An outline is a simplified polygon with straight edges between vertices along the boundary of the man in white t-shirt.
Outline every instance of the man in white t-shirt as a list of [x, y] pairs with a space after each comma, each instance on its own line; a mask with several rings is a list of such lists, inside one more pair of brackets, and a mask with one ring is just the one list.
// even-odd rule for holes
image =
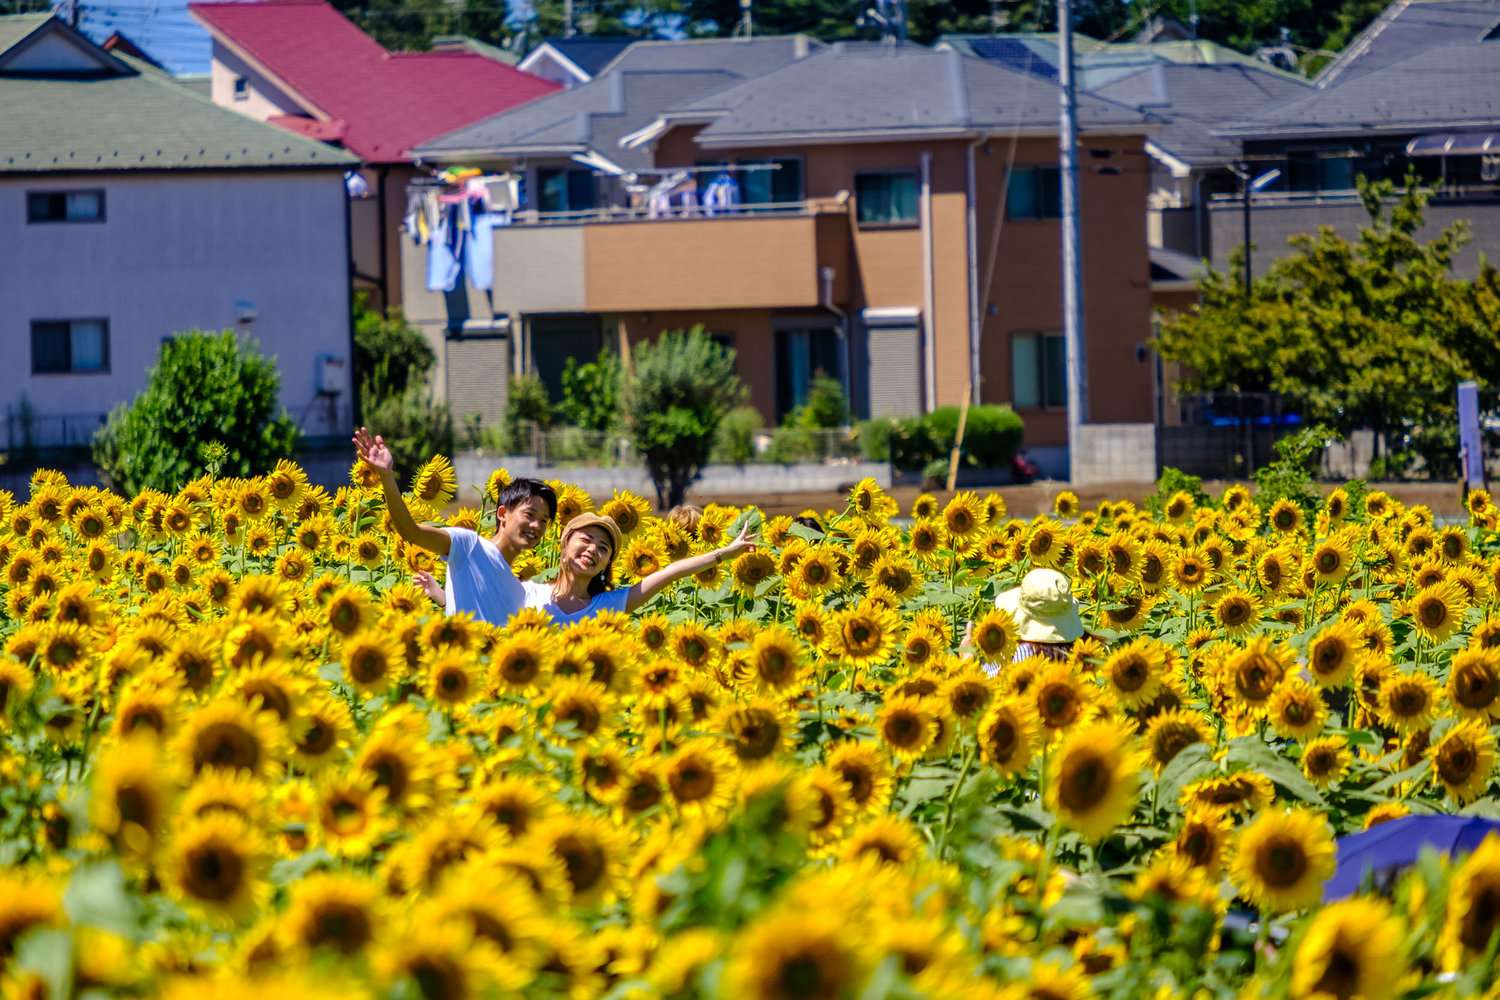
[[470, 529], [417, 524], [405, 502], [393, 469], [393, 456], [381, 437], [361, 427], [353, 437], [358, 456], [377, 471], [394, 528], [407, 543], [417, 545], [442, 557], [448, 564], [444, 593], [445, 614], [469, 613], [477, 619], [502, 626], [527, 603], [525, 591], [511, 568], [516, 558], [541, 542], [556, 512], [556, 495], [552, 488], [539, 480], [519, 478], [507, 485], [498, 498], [495, 535], [486, 540]]

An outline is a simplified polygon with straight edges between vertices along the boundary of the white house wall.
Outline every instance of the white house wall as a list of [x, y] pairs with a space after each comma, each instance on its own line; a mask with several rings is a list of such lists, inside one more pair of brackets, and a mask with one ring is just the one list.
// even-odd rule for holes
[[[163, 338], [184, 330], [233, 328], [253, 310], [253, 320], [244, 326], [279, 364], [283, 405], [311, 436], [346, 431], [350, 405], [348, 289], [344, 184], [338, 171], [272, 172], [166, 172], [133, 176], [0, 179], [0, 231], [9, 235], [0, 256], [0, 342], [6, 362], [0, 366], [0, 407], [13, 411], [25, 398], [39, 417], [100, 415], [142, 390]], [[32, 374], [30, 330], [32, 320], [97, 318], [109, 320], [109, 372], [89, 374]], [[28, 191], [102, 189], [105, 193], [105, 222], [26, 224]], [[345, 360], [336, 411], [317, 397], [317, 363], [325, 353]]]
[[[211, 94], [213, 103], [263, 122], [274, 115], [308, 113], [296, 99], [277, 86], [216, 39], [212, 46], [211, 79]], [[235, 80], [242, 77], [247, 80], [248, 88], [244, 99], [235, 100], [234, 92]]]

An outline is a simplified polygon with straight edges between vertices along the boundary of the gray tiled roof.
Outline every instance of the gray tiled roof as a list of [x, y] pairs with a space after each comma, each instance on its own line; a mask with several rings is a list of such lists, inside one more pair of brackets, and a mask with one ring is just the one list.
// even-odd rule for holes
[[588, 83], [544, 97], [422, 144], [414, 152], [420, 158], [441, 159], [446, 155], [491, 152], [501, 156], [522, 152], [566, 154], [592, 148], [628, 170], [650, 166], [649, 151], [621, 149], [618, 139], [654, 120], [665, 109], [676, 103], [731, 86], [805, 55], [818, 44], [800, 35], [749, 40], [715, 40], [662, 42], [642, 41], [630, 46]]
[[219, 107], [143, 63], [116, 56], [136, 71], [122, 75], [78, 77], [0, 76], [0, 174], [69, 171], [347, 167], [359, 162], [351, 155]]
[[1168, 122], [1151, 137], [1153, 144], [1188, 164], [1214, 164], [1228, 162], [1240, 156], [1239, 143], [1213, 134], [1211, 128], [1232, 123], [1267, 108], [1313, 92], [1310, 85], [1283, 74], [1239, 64], [1162, 64], [1153, 65], [1093, 91], [1096, 95], [1160, 114]]
[[1331, 87], [1389, 67], [1423, 51], [1440, 46], [1480, 41], [1500, 23], [1500, 0], [1396, 0], [1332, 62], [1320, 73], [1315, 82], [1319, 87]]
[[[700, 100], [676, 107], [672, 114], [717, 116], [697, 137], [704, 145], [783, 140], [814, 134], [827, 137], [874, 132], [900, 135], [987, 128], [1056, 129], [1058, 121], [1058, 87], [1048, 80], [949, 50], [937, 51], [914, 45], [840, 43], [810, 58]], [[1138, 125], [1146, 119], [1137, 109], [1088, 95], [1079, 95], [1080, 122], [1084, 128]]]
[[1377, 130], [1394, 132], [1471, 127], [1493, 127], [1500, 123], [1500, 41], [1433, 47], [1383, 69], [1371, 71], [1265, 111], [1217, 131], [1224, 136], [1280, 136], [1304, 134], [1345, 135]]

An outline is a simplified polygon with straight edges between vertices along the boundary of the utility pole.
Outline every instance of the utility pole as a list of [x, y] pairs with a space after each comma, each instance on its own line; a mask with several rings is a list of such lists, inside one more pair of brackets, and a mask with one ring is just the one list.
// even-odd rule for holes
[[565, 0], [564, 5], [564, 16], [565, 20], [564, 33], [564, 37], [572, 37], [574, 34], [574, 0]]
[[1061, 201], [1063, 256], [1064, 332], [1067, 387], [1066, 399], [1070, 481], [1077, 481], [1080, 462], [1081, 429], [1088, 421], [1088, 401], [1081, 235], [1079, 199], [1077, 107], [1071, 0], [1057, 0], [1061, 116], [1060, 145]]
[[740, 0], [740, 5], [742, 13], [741, 29], [745, 38], [753, 38], [753, 32], [752, 5], [752, 0]]

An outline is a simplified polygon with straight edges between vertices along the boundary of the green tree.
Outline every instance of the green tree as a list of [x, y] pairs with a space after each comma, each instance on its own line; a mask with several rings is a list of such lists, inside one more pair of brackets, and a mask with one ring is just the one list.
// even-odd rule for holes
[[534, 425], [544, 430], [551, 426], [553, 408], [545, 385], [539, 375], [522, 373], [511, 377], [508, 384], [507, 405], [503, 420], [506, 447], [513, 452], [525, 451], [531, 447], [530, 426]]
[[379, 430], [389, 446], [399, 469], [414, 469], [435, 454], [452, 454], [456, 442], [451, 407], [436, 400], [428, 381], [438, 358], [424, 335], [407, 322], [399, 309], [391, 308], [384, 315], [369, 306], [366, 295], [355, 299], [354, 373], [359, 392], [361, 422]]
[[384, 315], [370, 306], [365, 292], [356, 296], [354, 310], [354, 377], [362, 395], [371, 395], [377, 398], [405, 392], [409, 386], [422, 384], [437, 363], [436, 354], [424, 335], [406, 322], [399, 308], [390, 308]]
[[225, 447], [219, 462], [222, 475], [247, 476], [268, 472], [277, 459], [290, 457], [299, 439], [298, 429], [279, 403], [280, 381], [275, 362], [260, 353], [256, 342], [227, 330], [219, 333], [190, 331], [163, 342], [157, 361], [148, 374], [148, 386], [129, 404], [118, 405], [94, 439], [94, 460], [113, 487], [132, 494], [146, 487], [172, 492], [205, 471], [203, 445], [217, 441]]
[[735, 352], [716, 343], [699, 325], [685, 332], [674, 331], [663, 334], [655, 343], [643, 345], [635, 353], [633, 364], [624, 381], [623, 410], [636, 450], [642, 456], [656, 491], [658, 505], [664, 509], [683, 502], [686, 490], [708, 459], [722, 417], [745, 398], [745, 389], [735, 371]]
[[1474, 282], [1452, 278], [1453, 259], [1468, 240], [1468, 225], [1457, 221], [1426, 242], [1418, 237], [1430, 193], [1411, 176], [1399, 195], [1392, 183], [1359, 181], [1359, 193], [1370, 221], [1353, 241], [1327, 227], [1291, 238], [1293, 253], [1277, 260], [1245, 296], [1240, 277], [1243, 255], [1235, 253], [1226, 271], [1211, 270], [1201, 279], [1199, 306], [1165, 322], [1157, 342], [1163, 356], [1186, 366], [1188, 389], [1277, 392], [1299, 407], [1303, 416], [1346, 436], [1355, 429], [1372, 428], [1377, 434], [1377, 450], [1394, 445], [1418, 449], [1436, 474], [1453, 464], [1456, 383], [1470, 377], [1493, 383], [1500, 378], [1500, 280], [1488, 263]]
[[557, 408], [558, 415], [567, 424], [595, 431], [607, 431], [619, 422], [619, 400], [621, 377], [620, 359], [615, 352], [605, 348], [595, 361], [580, 364], [575, 357], [567, 357], [561, 377], [562, 399]]

